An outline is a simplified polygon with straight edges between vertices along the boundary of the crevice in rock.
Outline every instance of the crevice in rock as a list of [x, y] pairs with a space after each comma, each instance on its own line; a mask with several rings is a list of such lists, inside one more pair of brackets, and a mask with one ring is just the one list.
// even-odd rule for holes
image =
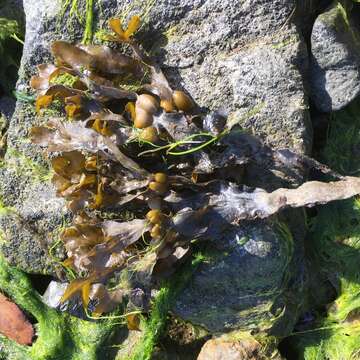
[[301, 28], [302, 34], [308, 46], [308, 50], [310, 51], [310, 40], [312, 28], [316, 18], [321, 13], [329, 6], [330, 6], [333, 0], [297, 0], [297, 6], [299, 15], [298, 18], [298, 26]]
[[48, 275], [36, 274], [28, 274], [28, 276], [32, 284], [34, 289], [41, 295], [43, 295], [51, 281], [53, 280], [53, 277]]
[[326, 144], [328, 128], [331, 115], [330, 113], [323, 113], [318, 111], [313, 104], [310, 104], [309, 112], [313, 127], [313, 151], [312, 156], [317, 158]]
[[20, 64], [23, 50], [23, 46], [21, 38], [24, 38], [24, 28], [25, 16], [22, 1], [12, 0], [8, 0], [0, 3], [0, 159], [4, 157], [7, 148], [6, 137], [7, 130], [9, 126], [10, 120], [14, 112], [16, 100], [14, 92], [19, 75]]

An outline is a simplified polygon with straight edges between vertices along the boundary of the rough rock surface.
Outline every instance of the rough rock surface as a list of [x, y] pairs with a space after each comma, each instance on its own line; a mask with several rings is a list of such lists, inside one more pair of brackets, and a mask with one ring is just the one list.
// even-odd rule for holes
[[300, 278], [295, 279], [293, 275], [298, 276], [299, 268], [297, 264], [302, 253], [300, 248], [294, 249], [294, 241], [285, 229], [270, 223], [266, 224], [257, 222], [239, 228], [236, 233], [228, 234], [227, 243], [218, 244], [214, 238], [214, 248], [205, 262], [194, 276], [190, 284], [183, 292], [176, 303], [174, 311], [180, 317], [203, 327], [212, 333], [220, 333], [232, 330], [246, 330], [265, 331], [269, 330], [276, 335], [284, 335], [291, 330], [299, 302], [296, 296], [300, 296], [302, 286]]
[[[306, 48], [291, 18], [296, 1], [288, 0], [265, 1], [209, 0], [159, 0], [148, 11], [146, 24], [139, 35], [148, 50], [159, 58], [174, 88], [182, 88], [190, 94], [200, 106], [213, 110], [221, 108], [228, 111], [230, 124], [239, 123], [265, 139], [268, 144], [277, 147], [288, 147], [299, 152], [309, 152], [311, 145], [311, 132], [302, 75], [307, 66]], [[202, 267], [193, 280], [199, 286], [196, 293], [191, 285], [178, 301], [176, 309], [186, 318], [202, 324], [213, 331], [252, 326], [257, 319], [262, 319], [261, 328], [276, 328], [276, 324], [282, 323], [280, 334], [293, 326], [299, 301], [291, 287], [301, 278], [300, 268], [302, 252], [297, 250], [297, 257], [292, 257], [293, 250], [269, 221], [243, 226], [237, 234], [232, 234], [226, 244], [219, 244], [220, 256]], [[27, 136], [30, 127], [45, 120], [35, 116], [33, 105], [19, 102], [8, 131], [8, 149], [5, 159], [6, 166], [0, 170], [0, 190], [8, 215], [2, 218], [0, 225], [5, 231], [7, 243], [3, 247], [3, 253], [15, 264], [28, 272], [52, 272], [47, 248], [54, 240], [65, 215], [63, 200], [56, 198], [48, 179], [47, 165], [38, 148], [29, 143]], [[50, 59], [48, 48], [51, 41], [59, 38], [77, 40], [81, 39], [82, 28], [75, 24], [73, 32], [66, 31], [66, 20], [59, 24], [60, 4], [54, 1], [40, 0], [35, 7], [32, 0], [24, 0], [24, 7], [27, 19], [25, 44], [18, 88], [24, 90], [31, 74], [35, 72], [35, 66]], [[123, 13], [130, 8], [128, 15], [144, 13], [145, 3], [138, 8], [130, 1], [102, 1], [103, 13], [100, 24], [116, 13]], [[300, 230], [294, 246], [301, 249], [302, 234]]]
[[311, 97], [317, 108], [323, 112], [329, 112], [343, 108], [353, 100], [360, 92], [360, 33], [359, 20], [350, 9], [352, 8], [347, 8], [338, 1], [334, 1], [332, 5], [325, 12], [318, 16], [314, 24], [311, 36], [311, 50], [312, 54], [310, 64], [310, 73]]
[[305, 97], [301, 73], [307, 66], [307, 50], [290, 18], [295, 6], [295, 1], [249, 1], [239, 2], [231, 1], [207, 1], [195, 2], [191, 9], [173, 28], [167, 29], [167, 44], [163, 52], [165, 65], [169, 67], [169, 72], [182, 87], [191, 94], [200, 105], [210, 109], [224, 108], [229, 114], [229, 123], [234, 124], [238, 123], [265, 138], [269, 144], [279, 147], [290, 147], [301, 152], [310, 150], [311, 144], [311, 133], [308, 122], [307, 102]]
[[[270, 358], [266, 355], [262, 353], [262, 348], [261, 344], [251, 337], [248, 337], [240, 340], [218, 339], [212, 339], [207, 341], [203, 347], [197, 359], [198, 360], [265, 360]], [[276, 360], [281, 360], [281, 356], [277, 354], [271, 354], [271, 358], [271, 359]]]
[[[31, 126], [45, 120], [36, 117], [33, 103], [18, 101], [7, 132], [7, 149], [4, 159], [4, 165], [0, 169], [0, 197], [4, 209], [3, 214], [0, 218], [0, 226], [4, 233], [5, 243], [2, 247], [2, 251], [11, 263], [28, 272], [35, 273], [50, 273], [54, 271], [51, 267], [52, 260], [48, 257], [48, 246], [53, 242], [64, 219], [63, 208], [63, 201], [55, 196], [55, 192], [49, 182], [51, 175], [48, 168], [48, 164], [44, 161], [40, 150], [31, 144], [28, 138], [28, 131]], [[24, 1], [24, 8], [26, 16], [26, 36], [17, 89], [19, 91], [27, 91], [30, 75], [36, 72], [35, 66], [46, 61], [46, 57], [49, 58], [48, 43], [56, 37], [56, 16], [60, 11], [60, 3], [49, 1], [42, 1], [36, 6], [30, 1]]]

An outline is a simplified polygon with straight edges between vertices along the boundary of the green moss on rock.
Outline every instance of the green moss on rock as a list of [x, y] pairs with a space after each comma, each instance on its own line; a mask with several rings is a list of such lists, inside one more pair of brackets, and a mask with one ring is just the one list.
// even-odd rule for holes
[[[153, 302], [150, 315], [148, 319], [142, 321], [142, 326], [143, 333], [132, 350], [131, 353], [126, 356], [126, 360], [150, 360], [152, 357], [155, 347], [162, 336], [165, 329], [168, 313], [172, 308], [179, 293], [188, 282], [199, 265], [204, 259], [203, 254], [199, 253], [194, 256], [193, 260], [182, 269], [173, 277], [160, 289]], [[117, 358], [117, 360], [125, 360], [123, 356]]]
[[2, 256], [0, 256], [0, 290], [4, 292], [25, 311], [33, 316], [37, 321], [37, 339], [31, 347], [21, 346], [10, 340], [0, 336], [0, 359], [3, 354], [7, 360], [87, 360], [105, 358], [110, 358], [111, 349], [107, 343], [114, 331], [115, 325], [119, 319], [102, 320], [95, 322], [85, 321], [71, 316], [66, 313], [61, 313], [48, 307], [43, 303], [39, 294], [33, 289], [31, 284], [25, 274], [18, 270], [9, 266]]

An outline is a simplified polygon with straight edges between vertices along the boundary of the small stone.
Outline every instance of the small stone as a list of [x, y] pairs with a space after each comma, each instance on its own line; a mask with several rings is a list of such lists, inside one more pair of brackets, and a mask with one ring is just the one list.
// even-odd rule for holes
[[0, 333], [22, 345], [31, 345], [34, 334], [34, 330], [31, 324], [17, 305], [9, 300], [9, 299], [0, 293]]
[[[262, 348], [261, 344], [254, 339], [250, 337], [244, 339], [236, 340], [216, 339], [212, 339], [207, 341], [202, 348], [197, 360], [263, 360], [270, 359], [266, 355], [262, 353]], [[274, 360], [280, 360], [281, 358], [279, 355], [275, 354], [271, 358]]]

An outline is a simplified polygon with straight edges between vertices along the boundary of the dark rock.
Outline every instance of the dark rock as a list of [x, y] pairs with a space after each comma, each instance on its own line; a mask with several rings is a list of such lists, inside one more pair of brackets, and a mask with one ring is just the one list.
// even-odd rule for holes
[[312, 28], [315, 20], [319, 13], [323, 12], [328, 7], [332, 0], [303, 0], [297, 2], [297, 6], [293, 17], [297, 25], [301, 30], [305, 39], [310, 39]]
[[335, 1], [328, 10], [318, 16], [314, 24], [311, 36], [311, 50], [312, 54], [311, 58], [310, 73], [311, 97], [317, 109], [323, 112], [329, 112], [341, 109], [351, 102], [360, 92], [360, 29], [358, 20], [351, 10], [351, 6], [347, 7], [340, 2]]
[[[14, 98], [6, 96], [0, 98], [0, 112], [1, 116], [4, 116], [7, 121], [9, 121], [14, 112], [15, 106], [16, 103]], [[0, 131], [2, 130], [2, 126], [0, 123]]]
[[177, 315], [186, 320], [203, 327], [212, 333], [221, 333], [233, 330], [251, 330], [260, 331], [271, 330], [278, 335], [283, 335], [290, 331], [296, 320], [294, 312], [300, 299], [296, 299], [302, 292], [302, 284], [298, 274], [301, 270], [302, 255], [298, 245], [294, 245], [299, 239], [293, 239], [284, 225], [277, 227], [270, 223], [256, 222], [238, 228], [236, 233], [228, 234], [227, 240], [222, 243], [216, 241], [208, 260], [202, 265], [193, 277], [191, 283], [182, 293], [178, 299], [174, 310]]

